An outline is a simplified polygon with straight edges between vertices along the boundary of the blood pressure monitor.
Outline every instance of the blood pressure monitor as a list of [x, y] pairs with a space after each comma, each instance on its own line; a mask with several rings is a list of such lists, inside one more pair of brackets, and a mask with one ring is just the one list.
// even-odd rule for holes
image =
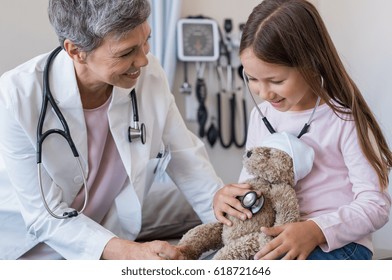
[[197, 61], [201, 62], [216, 61], [219, 56], [219, 34], [217, 22], [211, 19], [197, 18], [185, 18], [179, 20], [177, 24], [177, 42], [178, 58], [182, 61]]

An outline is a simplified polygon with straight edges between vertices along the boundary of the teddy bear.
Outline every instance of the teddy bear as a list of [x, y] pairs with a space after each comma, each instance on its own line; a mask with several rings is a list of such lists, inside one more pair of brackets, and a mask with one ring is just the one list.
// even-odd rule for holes
[[[252, 211], [252, 218], [244, 220], [229, 215], [225, 216], [232, 222], [232, 226], [228, 226], [219, 222], [208, 223], [199, 225], [184, 234], [177, 246], [186, 259], [199, 259], [203, 253], [217, 250], [212, 259], [217, 260], [245, 260], [252, 259], [259, 250], [273, 238], [260, 231], [260, 227], [271, 227], [299, 221], [300, 216], [297, 196], [294, 188], [298, 180], [304, 178], [310, 171], [313, 165], [314, 153], [312, 148], [294, 136], [285, 132], [272, 134], [258, 146], [252, 148], [244, 153], [243, 165], [248, 179], [244, 182], [249, 184], [252, 190], [242, 197], [237, 197], [241, 202], [242, 206]], [[257, 193], [262, 194], [257, 198]]]

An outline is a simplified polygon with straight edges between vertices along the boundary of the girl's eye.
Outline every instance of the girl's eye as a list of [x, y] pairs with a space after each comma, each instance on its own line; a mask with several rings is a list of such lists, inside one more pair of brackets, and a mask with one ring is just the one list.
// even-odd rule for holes
[[283, 83], [283, 80], [272, 80], [274, 81], [269, 81], [273, 84], [274, 84], [278, 85]]
[[248, 81], [256, 81], [256, 79], [252, 77], [247, 77]]

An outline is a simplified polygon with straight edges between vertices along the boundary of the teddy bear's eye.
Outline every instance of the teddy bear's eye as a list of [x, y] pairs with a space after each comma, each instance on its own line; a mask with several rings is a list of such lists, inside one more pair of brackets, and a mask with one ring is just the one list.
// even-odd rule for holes
[[252, 154], [252, 151], [248, 151], [246, 155], [248, 157], [246, 158], [250, 158]]

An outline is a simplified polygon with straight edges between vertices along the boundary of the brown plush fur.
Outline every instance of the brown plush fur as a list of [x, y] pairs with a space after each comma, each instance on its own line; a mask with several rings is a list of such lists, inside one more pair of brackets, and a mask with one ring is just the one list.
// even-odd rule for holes
[[256, 147], [249, 151], [244, 158], [244, 165], [248, 172], [254, 177], [246, 182], [255, 190], [260, 190], [264, 196], [265, 200], [263, 208], [250, 219], [243, 221], [228, 215], [227, 218], [232, 221], [233, 225], [229, 227], [218, 222], [217, 223], [203, 224], [196, 227], [187, 232], [182, 238], [178, 244], [181, 251], [187, 259], [198, 259], [204, 252], [219, 249], [212, 259], [237, 260], [241, 260], [252, 259], [256, 252], [260, 250], [265, 244], [269, 242], [272, 238], [259, 231], [262, 226], [268, 227], [299, 221], [299, 207], [295, 192], [293, 188], [294, 177], [293, 164], [291, 157], [286, 153], [280, 150], [266, 147]]

